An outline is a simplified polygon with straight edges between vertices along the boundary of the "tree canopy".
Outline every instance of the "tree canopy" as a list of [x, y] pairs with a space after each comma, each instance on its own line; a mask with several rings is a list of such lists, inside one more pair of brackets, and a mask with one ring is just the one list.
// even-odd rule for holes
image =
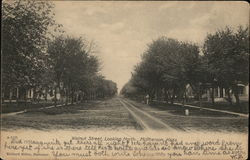
[[2, 82], [3, 93], [5, 89], [22, 88], [24, 92], [20, 93], [26, 98], [26, 94], [27, 90], [32, 88], [34, 92], [34, 97], [36, 97], [37, 92], [41, 92], [45, 90], [46, 92], [54, 90], [55, 102], [58, 100], [57, 93], [59, 93], [66, 101], [67, 104], [71, 97], [71, 102], [90, 98], [107, 97], [114, 96], [117, 91], [116, 83], [105, 79], [100, 73], [100, 64], [98, 59], [99, 58], [90, 53], [94, 52], [95, 44], [81, 38], [70, 36], [61, 32], [62, 25], [55, 23], [53, 10], [54, 6], [52, 2], [31, 0], [26, 1], [18, 0], [13, 1], [4, 1], [2, 8], [3, 9], [2, 16], [2, 40], [3, 44], [2, 53], [3, 62], [2, 67]]
[[245, 27], [240, 26], [237, 31], [234, 32], [231, 28], [227, 27], [223, 30], [219, 30], [213, 34], [210, 34], [206, 37], [203, 49], [204, 51], [204, 57], [207, 62], [207, 70], [211, 75], [213, 79], [215, 79], [218, 86], [228, 89], [232, 89], [233, 92], [236, 98], [236, 103], [239, 104], [238, 89], [238, 84], [245, 84], [249, 83], [249, 33], [248, 28], [243, 28]]
[[185, 90], [187, 84], [197, 82], [194, 78], [192, 70], [196, 68], [198, 64], [199, 54], [198, 47], [194, 44], [183, 42], [177, 40], [164, 37], [161, 37], [151, 43], [146, 51], [142, 56], [142, 62], [136, 66], [132, 77], [131, 82], [134, 86], [141, 89], [146, 94], [153, 96], [159, 92], [162, 92], [163, 89], [167, 100], [171, 97], [170, 96], [174, 98], [177, 94], [183, 94]]
[[[157, 96], [158, 93], [165, 95], [165, 99], [167, 102], [170, 98], [172, 103], [175, 97], [181, 98], [185, 97], [186, 87], [191, 86], [196, 96], [200, 98], [202, 90], [219, 87], [226, 89], [228, 96], [228, 100], [231, 104], [230, 90], [232, 91], [236, 99], [236, 103], [239, 104], [238, 84], [243, 84], [245, 85], [249, 83], [249, 79], [248, 75], [249, 71], [249, 33], [248, 28], [240, 26], [236, 31], [233, 30], [229, 27], [219, 30], [214, 33], [208, 34], [205, 39], [203, 47], [201, 48], [192, 43], [179, 41], [175, 39], [165, 37], [161, 37], [149, 44], [147, 49], [142, 56], [142, 61], [136, 65], [131, 79], [123, 88], [121, 94], [128, 95], [126, 96], [139, 94], [144, 95], [148, 94], [152, 97]], [[214, 95], [212, 90], [212, 100], [214, 103]]]
[[56, 28], [53, 18], [52, 3], [45, 1], [4, 1], [2, 11], [2, 55], [3, 61], [2, 67], [3, 87], [10, 86], [32, 86], [40, 81], [37, 81], [46, 67], [45, 61], [46, 57], [45, 51], [48, 38], [49, 28]]

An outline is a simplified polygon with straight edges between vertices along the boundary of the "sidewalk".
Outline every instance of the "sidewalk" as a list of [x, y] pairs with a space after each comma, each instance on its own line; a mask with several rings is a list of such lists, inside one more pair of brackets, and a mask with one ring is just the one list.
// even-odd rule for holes
[[[205, 110], [218, 112], [230, 114], [236, 115], [244, 117], [249, 117], [249, 114], [246, 114], [234, 112], [225, 110], [213, 109], [212, 108], [200, 107], [192, 105], [185, 104], [184, 106], [191, 107], [192, 108], [196, 108]], [[181, 105], [181, 106], [184, 104], [180, 103], [173, 103], [177, 105]]]

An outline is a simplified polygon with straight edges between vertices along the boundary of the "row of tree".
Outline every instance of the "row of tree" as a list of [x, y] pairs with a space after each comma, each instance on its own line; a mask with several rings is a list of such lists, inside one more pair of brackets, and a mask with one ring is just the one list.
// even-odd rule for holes
[[34, 100], [40, 97], [44, 94], [46, 100], [48, 92], [52, 95], [57, 103], [59, 93], [66, 103], [86, 99], [101, 98], [116, 95], [117, 88], [115, 83], [104, 78], [100, 73], [100, 63], [97, 57], [92, 54], [93, 47], [85, 39], [73, 37], [63, 35], [62, 26], [55, 23], [53, 10], [54, 6], [52, 2], [44, 1], [36, 1], [32, 0], [26, 1], [16, 0], [14, 1], [4, 1], [2, 5], [2, 44], [3, 44], [1, 56], [2, 56], [2, 98], [6, 97], [6, 93], [11, 93], [12, 90], [18, 88], [18, 94], [16, 97], [17, 101], [20, 99], [26, 99], [28, 90], [33, 89], [34, 94], [33, 96]]
[[214, 89], [218, 87], [226, 89], [228, 103], [232, 104], [232, 93], [235, 97], [237, 105], [240, 103], [239, 94], [239, 84], [243, 84], [245, 85], [249, 83], [249, 79], [248, 75], [249, 71], [249, 35], [248, 28], [240, 27], [235, 31], [229, 27], [227, 27], [212, 34], [208, 34], [202, 48], [199, 47], [195, 44], [164, 37], [159, 38], [148, 45], [148, 48], [142, 56], [142, 62], [136, 65], [130, 81], [122, 88], [121, 93], [126, 96], [148, 95], [153, 98], [155, 96], [160, 95], [164, 95], [166, 102], [170, 101], [173, 103], [174, 99], [177, 98], [184, 101], [187, 96], [187, 87], [190, 86], [197, 99], [200, 99], [202, 94], [205, 90], [210, 92], [212, 101], [214, 104]]

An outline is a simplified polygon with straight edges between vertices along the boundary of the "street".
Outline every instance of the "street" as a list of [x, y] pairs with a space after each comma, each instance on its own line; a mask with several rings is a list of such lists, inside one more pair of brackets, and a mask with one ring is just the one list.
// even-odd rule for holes
[[174, 130], [174, 129], [168, 126], [168, 125], [157, 118], [149, 114], [148, 112], [144, 111], [143, 110], [136, 107], [131, 103], [126, 100], [122, 99], [120, 101], [126, 109], [127, 109], [137, 122], [138, 123], [139, 123], [142, 128], [146, 130], [153, 129], [161, 129], [170, 130]]
[[101, 129], [112, 130], [161, 130], [165, 131], [190, 132], [204, 132], [208, 131], [229, 132], [247, 132], [248, 118], [239, 116], [216, 112], [202, 110], [191, 108], [189, 109], [190, 113], [190, 116], [185, 116], [185, 108], [176, 106], [153, 106], [140, 103], [120, 97], [114, 97], [114, 98], [103, 100], [99, 100], [91, 101], [80, 104], [65, 106], [49, 107], [41, 109], [42, 108], [33, 109], [15, 114], [2, 115], [2, 130], [24, 129], [28, 128], [33, 129], [44, 130], [63, 129], [61, 130], [74, 129], [84, 129], [97, 130]]

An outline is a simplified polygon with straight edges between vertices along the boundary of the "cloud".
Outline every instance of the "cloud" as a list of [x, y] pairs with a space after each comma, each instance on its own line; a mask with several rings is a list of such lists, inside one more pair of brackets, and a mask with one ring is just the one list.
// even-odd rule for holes
[[109, 30], [111, 32], [118, 32], [122, 30], [123, 28], [124, 30], [125, 24], [122, 22], [118, 22], [110, 24], [105, 23], [101, 24], [100, 27], [105, 30]]

